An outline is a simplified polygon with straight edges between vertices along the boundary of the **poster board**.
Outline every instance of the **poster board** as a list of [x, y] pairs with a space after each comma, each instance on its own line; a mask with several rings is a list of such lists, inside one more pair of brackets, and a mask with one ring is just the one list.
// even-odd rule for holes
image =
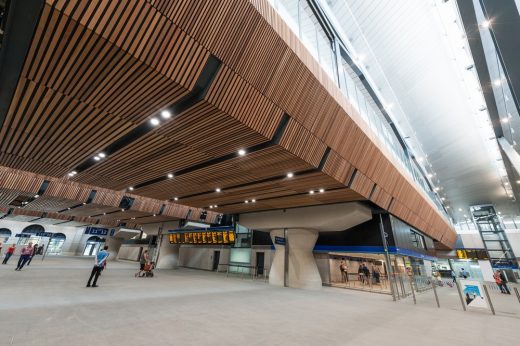
[[461, 288], [462, 293], [465, 303], [468, 308], [484, 309], [488, 309], [489, 305], [481, 282], [480, 281], [464, 279], [460, 279], [459, 281]]

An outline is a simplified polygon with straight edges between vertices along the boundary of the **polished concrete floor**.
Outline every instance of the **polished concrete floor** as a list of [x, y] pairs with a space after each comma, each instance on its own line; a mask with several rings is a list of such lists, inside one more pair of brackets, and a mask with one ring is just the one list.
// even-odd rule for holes
[[520, 319], [507, 316], [493, 316], [486, 312], [464, 312], [454, 309], [438, 309], [428, 300], [413, 306], [410, 299], [395, 304], [389, 296], [335, 288], [326, 288], [318, 292], [272, 287], [263, 282], [237, 278], [227, 278], [220, 274], [184, 269], [157, 272], [154, 278], [134, 278], [135, 263], [111, 262], [101, 277], [98, 288], [85, 288], [92, 263], [90, 259], [48, 257], [43, 263], [39, 258], [21, 272], [14, 271], [14, 257], [9, 265], [0, 265], [0, 345], [251, 345], [437, 345], [441, 344], [496, 345], [517, 345]]

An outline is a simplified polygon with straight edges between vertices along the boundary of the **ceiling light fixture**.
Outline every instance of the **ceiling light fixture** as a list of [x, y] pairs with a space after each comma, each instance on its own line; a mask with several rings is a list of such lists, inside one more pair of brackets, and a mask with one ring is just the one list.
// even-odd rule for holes
[[220, 188], [216, 188], [215, 190], [217, 193], [221, 192], [221, 189]]
[[178, 197], [174, 197], [174, 200], [177, 201], [178, 201]]
[[256, 199], [252, 199], [251, 201], [252, 203], [256, 203]]
[[86, 202], [81, 203], [84, 205], [86, 205]]
[[172, 178], [175, 176], [171, 173], [168, 173], [167, 176], [170, 180]]
[[69, 173], [68, 174], [69, 177], [73, 177], [75, 175], [72, 173], [73, 172]]
[[248, 204], [250, 202], [247, 200], [245, 200], [244, 203]]
[[293, 178], [294, 174], [292, 172], [288, 172], [290, 173], [287, 173], [287, 177], [289, 178]]
[[497, 79], [493, 81], [493, 84], [496, 86], [500, 86], [502, 83], [503, 82], [499, 79]]
[[500, 120], [503, 122], [501, 123], [508, 123], [509, 121], [509, 119], [508, 118], [504, 118]]
[[171, 118], [171, 113], [167, 110], [163, 110], [161, 113], [161, 117], [165, 119], [167, 119]]
[[129, 187], [129, 190], [132, 191], [134, 190], [134, 187]]
[[212, 209], [213, 209], [213, 205], [210, 205], [209, 208]]
[[101, 160], [100, 159], [100, 157], [98, 156], [94, 156], [94, 159], [97, 161]]
[[217, 208], [218, 206], [219, 205], [214, 205], [214, 208]]
[[153, 214], [153, 217], [156, 217], [156, 214]]
[[124, 210], [126, 209], [121, 209], [122, 212], [126, 211]]
[[153, 126], [155, 126], [159, 125], [160, 121], [156, 118], [152, 118], [151, 117], [150, 122]]
[[241, 156], [245, 156], [246, 154], [246, 150], [242, 149], [239, 149], [238, 151], [238, 155]]
[[33, 196], [35, 197], [33, 198], [38, 198], [39, 196], [39, 194], [37, 194]]
[[106, 156], [106, 154], [102, 152], [98, 153], [98, 156], [101, 158], [105, 158]]
[[491, 21], [489, 20], [485, 20], [482, 22], [482, 26], [485, 28], [489, 28], [491, 25]]
[[103, 215], [106, 215], [106, 212], [104, 212]]
[[311, 193], [311, 195], [315, 193], [315, 191], [314, 190], [310, 190], [309, 193], [310, 195]]
[[323, 193], [325, 190], [322, 188], [320, 188], [319, 191], [321, 193]]

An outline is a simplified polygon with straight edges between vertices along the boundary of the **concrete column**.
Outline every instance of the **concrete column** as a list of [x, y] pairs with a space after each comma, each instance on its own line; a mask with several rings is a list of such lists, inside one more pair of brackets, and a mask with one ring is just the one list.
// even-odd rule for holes
[[[289, 229], [287, 232], [288, 239], [285, 241], [289, 243], [289, 264], [288, 283], [289, 287], [314, 290], [318, 290], [322, 288], [322, 281], [312, 252], [318, 236], [318, 231], [305, 229]], [[270, 233], [272, 240], [275, 245], [275, 252], [269, 276], [269, 282], [273, 285], [284, 286], [284, 266], [285, 246], [276, 244], [275, 241], [275, 236], [280, 237], [284, 237], [284, 230], [272, 230]]]
[[107, 261], [115, 261], [117, 258], [119, 251], [124, 240], [123, 238], [113, 237], [108, 237], [105, 244], [101, 244], [100, 247], [100, 251], [105, 245], [109, 247], [108, 248], [109, 257], [108, 257]]
[[174, 245], [169, 243], [168, 238], [168, 234], [165, 234], [160, 245], [160, 250], [159, 257], [157, 261], [156, 267], [160, 269], [174, 269], [178, 267], [179, 259], [179, 253], [180, 245]]

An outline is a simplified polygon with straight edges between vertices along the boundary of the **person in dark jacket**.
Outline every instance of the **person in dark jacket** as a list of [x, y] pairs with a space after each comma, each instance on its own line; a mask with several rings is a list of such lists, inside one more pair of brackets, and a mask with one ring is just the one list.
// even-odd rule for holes
[[507, 285], [507, 279], [505, 275], [502, 271], [498, 270], [499, 275], [502, 282], [502, 286], [504, 289], [506, 294], [511, 294], [511, 293]]

